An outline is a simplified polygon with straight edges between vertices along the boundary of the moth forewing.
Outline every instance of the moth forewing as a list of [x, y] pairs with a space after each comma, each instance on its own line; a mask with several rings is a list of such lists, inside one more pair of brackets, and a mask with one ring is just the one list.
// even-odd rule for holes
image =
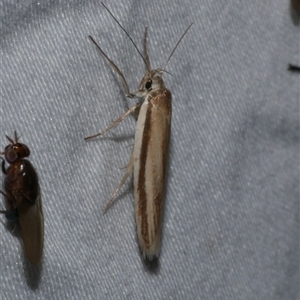
[[27, 201], [23, 201], [18, 207], [20, 222], [24, 244], [25, 253], [29, 261], [33, 264], [38, 264], [41, 258], [43, 251], [44, 227], [44, 221], [42, 209], [41, 196], [39, 191], [38, 195], [33, 205]]
[[142, 105], [137, 122], [134, 147], [134, 186], [135, 214], [138, 240], [143, 257], [146, 257], [151, 260], [159, 255], [161, 244], [161, 237], [164, 206], [165, 192], [169, 143], [170, 137], [172, 108], [171, 101], [171, 93], [163, 87], [149, 94]]

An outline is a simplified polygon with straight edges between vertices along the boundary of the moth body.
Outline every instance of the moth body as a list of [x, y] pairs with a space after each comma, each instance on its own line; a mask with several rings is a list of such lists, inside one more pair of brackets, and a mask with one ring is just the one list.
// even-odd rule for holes
[[143, 94], [145, 100], [141, 106], [136, 126], [134, 148], [133, 152], [134, 160], [133, 168], [134, 184], [135, 216], [137, 231], [137, 235], [142, 255], [150, 260], [159, 255], [161, 244], [161, 236], [163, 219], [168, 153], [170, 136], [172, 108], [171, 101], [171, 93], [165, 87], [161, 77], [157, 71], [152, 71], [145, 75], [137, 95]]
[[172, 97], [170, 92], [165, 86], [162, 77], [168, 62], [181, 40], [192, 25], [189, 26], [179, 40], [162, 69], [151, 69], [146, 43], [147, 39], [147, 27], [144, 34], [143, 45], [144, 54], [143, 56], [129, 35], [126, 31], [102, 2], [102, 4], [129, 38], [145, 63], [146, 71], [136, 92], [131, 93], [124, 75], [116, 65], [100, 47], [93, 38], [88, 36], [102, 54], [109, 62], [114, 70], [119, 74], [125, 89], [126, 96], [131, 98], [135, 97], [143, 99], [143, 104], [137, 104], [131, 108], [114, 122], [109, 127], [97, 134], [85, 138], [85, 141], [104, 134], [109, 130], [114, 128], [130, 114], [134, 113], [138, 114], [135, 132], [135, 137], [134, 144], [130, 160], [126, 172], [117, 188], [106, 205], [105, 210], [109, 207], [127, 178], [133, 173], [134, 181], [134, 192], [135, 214], [138, 241], [143, 258], [151, 260], [159, 255], [161, 247], [161, 239], [164, 205], [167, 167], [171, 126], [172, 106]]

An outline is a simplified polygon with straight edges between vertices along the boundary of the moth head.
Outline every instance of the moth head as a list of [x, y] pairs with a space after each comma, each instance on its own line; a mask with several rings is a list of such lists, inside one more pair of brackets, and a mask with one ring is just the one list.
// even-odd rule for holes
[[15, 130], [15, 134], [14, 139], [12, 139], [7, 136], [6, 136], [10, 143], [10, 144], [6, 146], [4, 150], [1, 154], [4, 154], [5, 158], [6, 161], [11, 164], [15, 162], [20, 159], [27, 157], [30, 155], [30, 151], [28, 147], [24, 144], [18, 142], [18, 138]]
[[164, 84], [162, 77], [163, 71], [160, 69], [156, 69], [158, 70], [153, 70], [146, 73], [142, 79], [137, 92], [135, 93], [137, 97], [143, 97], [147, 96], [150, 92], [154, 91], [158, 91], [160, 89], [165, 87]]

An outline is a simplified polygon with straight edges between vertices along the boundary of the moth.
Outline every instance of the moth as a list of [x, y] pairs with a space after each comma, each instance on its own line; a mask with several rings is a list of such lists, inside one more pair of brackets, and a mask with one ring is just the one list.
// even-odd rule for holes
[[102, 4], [129, 38], [143, 60], [146, 67], [146, 72], [142, 79], [136, 92], [131, 93], [124, 75], [116, 65], [99, 46], [93, 38], [89, 36], [90, 40], [95, 44], [97, 48], [108, 61], [114, 70], [119, 74], [125, 89], [126, 96], [130, 98], [136, 97], [142, 98], [143, 102], [137, 104], [131, 108], [115, 121], [110, 126], [99, 133], [85, 138], [85, 140], [89, 140], [101, 135], [114, 128], [128, 116], [132, 113], [138, 115], [136, 124], [134, 144], [127, 170], [120, 183], [105, 207], [105, 212], [110, 205], [120, 189], [132, 172], [134, 177], [134, 190], [135, 216], [138, 241], [143, 258], [150, 260], [159, 256], [161, 245], [161, 238], [164, 204], [168, 156], [171, 127], [172, 107], [172, 96], [170, 91], [166, 88], [162, 77], [165, 72], [167, 74], [166, 67], [172, 55], [183, 38], [192, 25], [187, 28], [172, 51], [163, 68], [155, 69], [151, 69], [150, 60], [147, 51], [147, 26], [144, 35], [143, 43], [144, 57], [140, 52], [130, 36], [104, 4]]
[[[5, 197], [7, 204], [7, 210], [1, 210], [0, 213], [4, 214], [8, 221], [19, 221], [20, 223], [26, 256], [30, 262], [34, 265], [38, 264], [41, 258], [43, 250], [44, 230], [44, 220], [42, 208], [41, 196], [38, 176], [31, 162], [25, 158], [30, 155], [30, 150], [25, 144], [19, 143], [19, 139], [15, 130], [13, 139], [7, 136], [6, 137], [10, 143], [0, 154], [4, 156], [4, 160], [1, 156], [2, 162], [2, 171], [5, 175], [4, 184], [4, 191], [0, 190], [0, 193]], [[7, 168], [5, 168], [5, 161], [11, 165]]]

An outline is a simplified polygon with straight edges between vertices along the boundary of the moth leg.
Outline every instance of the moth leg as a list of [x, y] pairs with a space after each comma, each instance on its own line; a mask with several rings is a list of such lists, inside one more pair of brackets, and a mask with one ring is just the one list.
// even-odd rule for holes
[[134, 159], [133, 152], [133, 148], [132, 151], [129, 163], [127, 166], [127, 168], [126, 172], [123, 177], [120, 183], [109, 200], [108, 201], [104, 209], [104, 211], [105, 213], [110, 206], [113, 201], [121, 188], [124, 184], [128, 177], [132, 174], [133, 170]]
[[136, 110], [133, 112], [133, 115], [136, 121], [137, 121], [139, 114], [141, 106], [142, 105], [138, 105], [137, 103], [136, 107], [137, 106]]
[[99, 133], [96, 134], [88, 137], [83, 138], [86, 140], [89, 140], [101, 135], [102, 135], [108, 131], [114, 128], [120, 124], [126, 117], [137, 109], [139, 110], [141, 104], [138, 103], [127, 111], [116, 120], [108, 127]]

